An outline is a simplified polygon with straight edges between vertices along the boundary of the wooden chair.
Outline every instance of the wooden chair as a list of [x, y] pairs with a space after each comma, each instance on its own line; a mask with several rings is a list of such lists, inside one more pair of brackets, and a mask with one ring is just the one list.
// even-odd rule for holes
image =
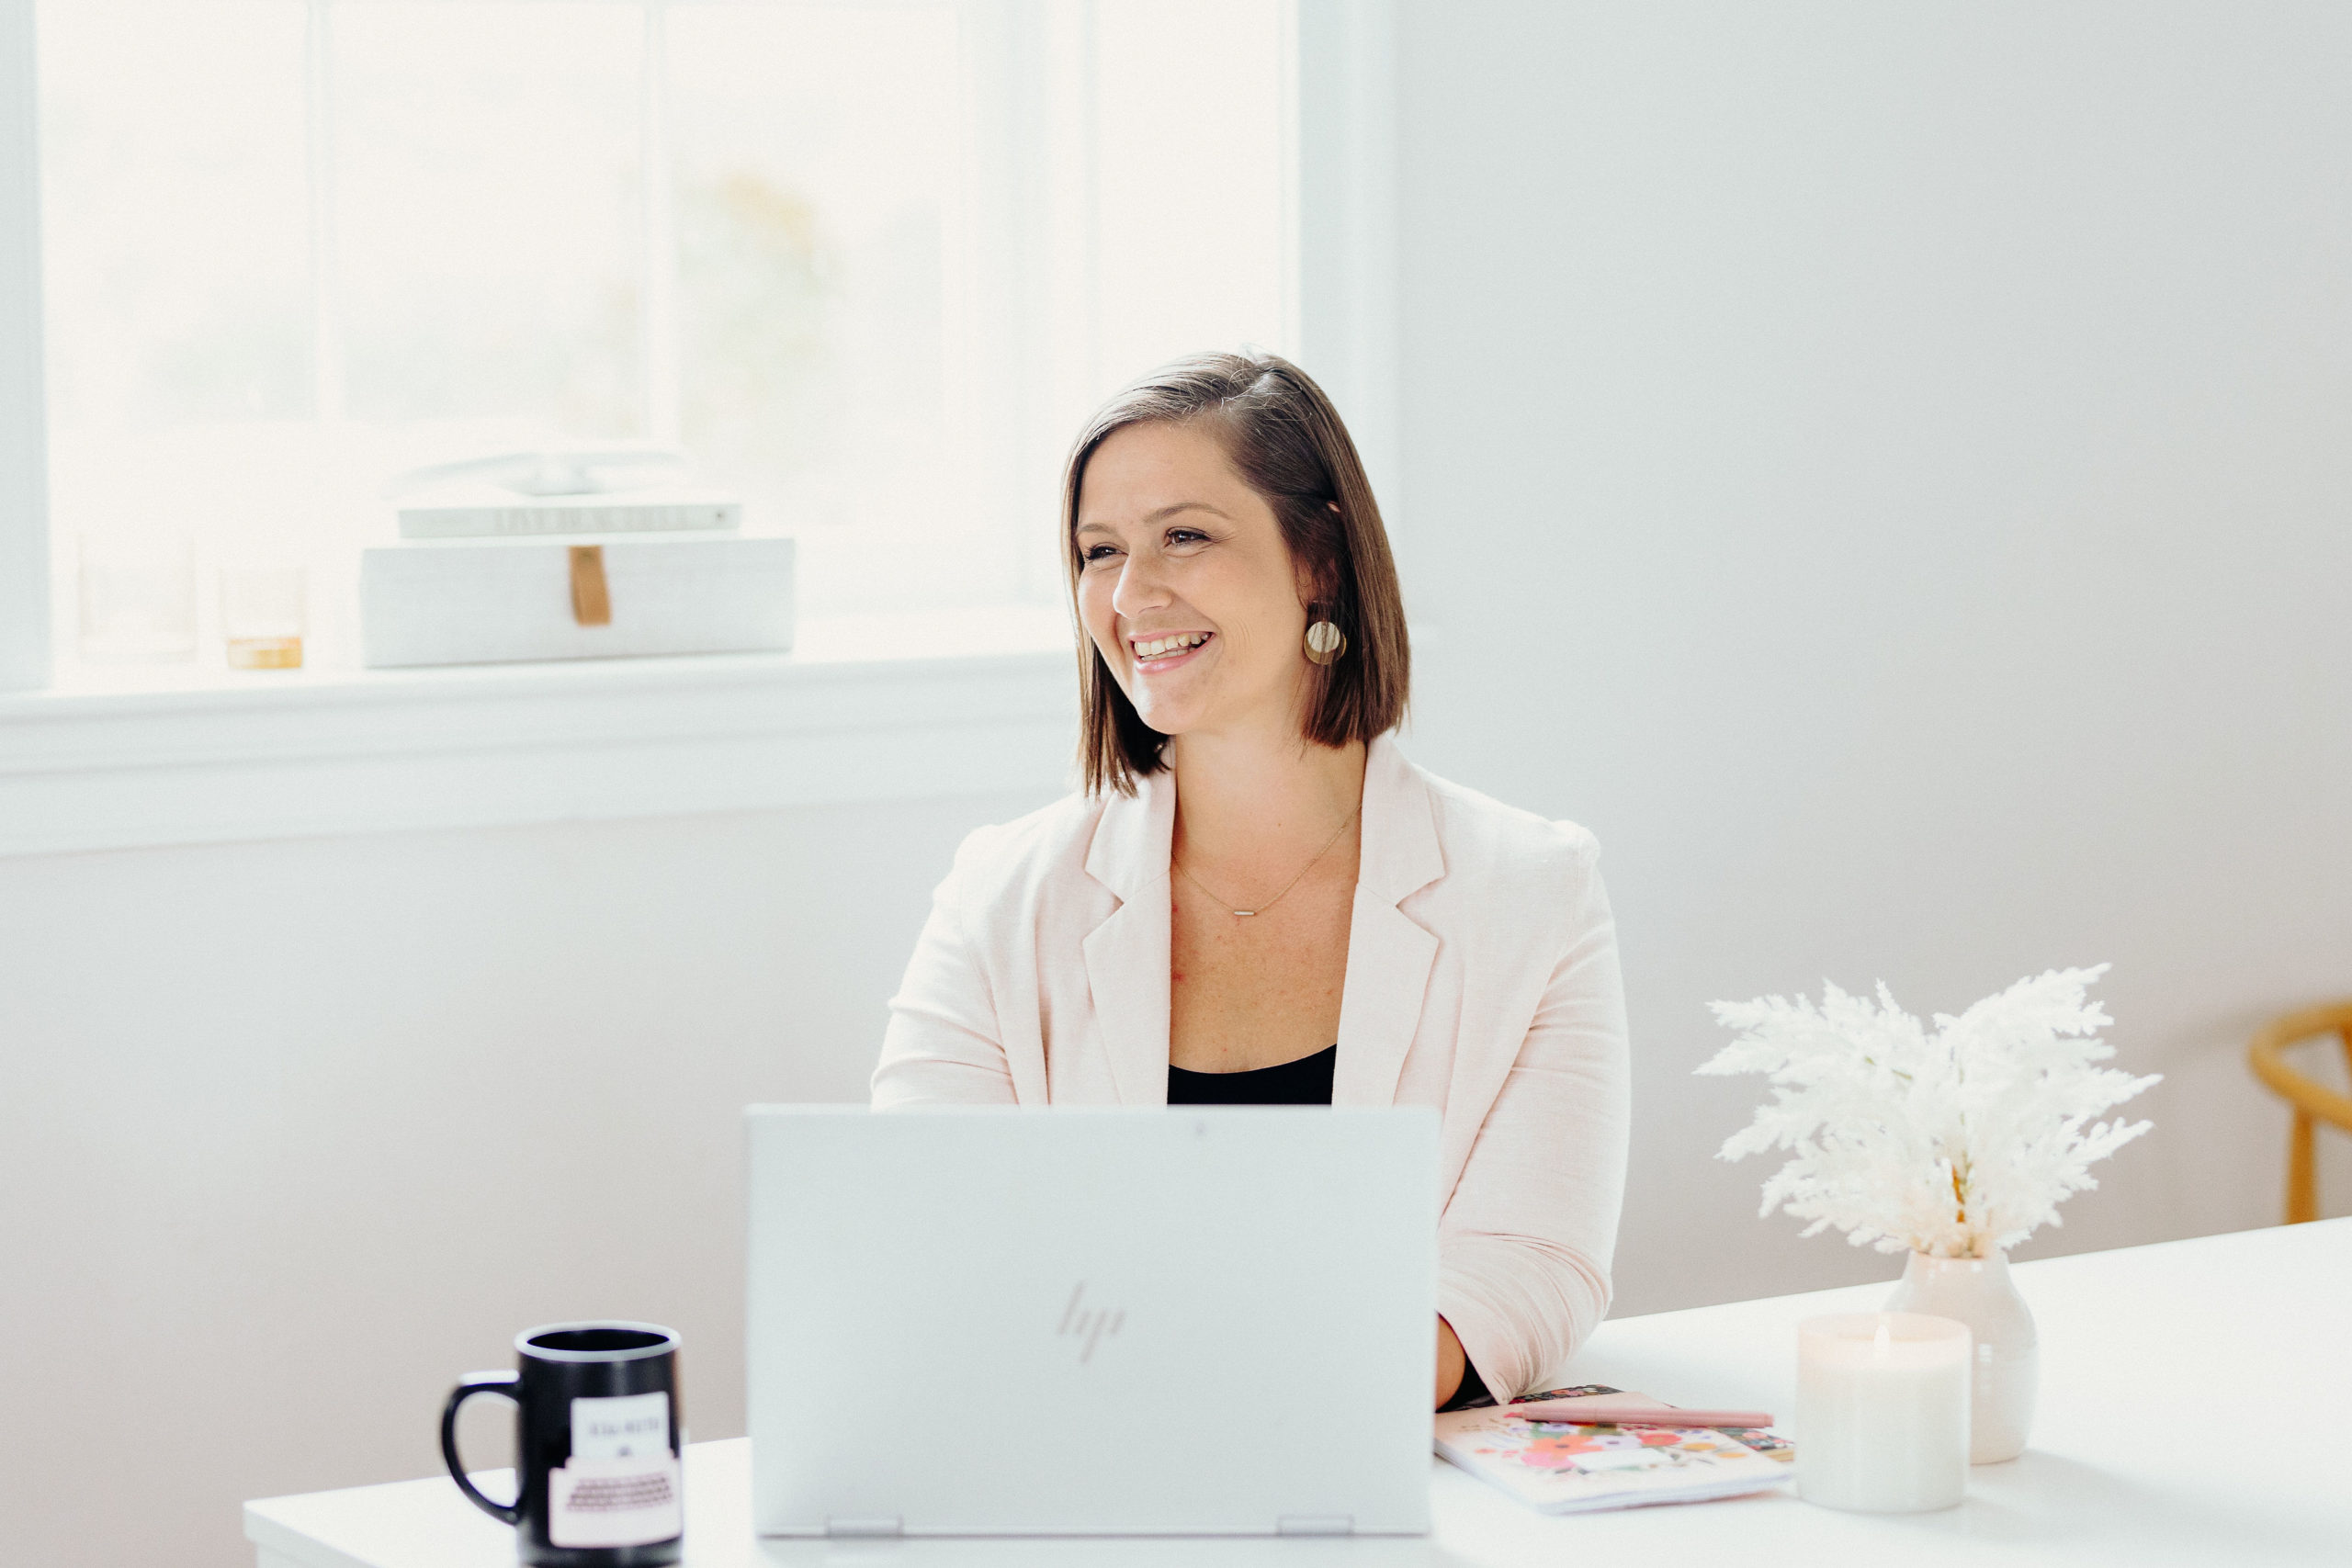
[[2284, 1016], [2265, 1026], [2252, 1040], [2248, 1055], [2253, 1072], [2267, 1085], [2288, 1100], [2292, 1111], [2285, 1222], [2290, 1224], [2315, 1220], [2319, 1213], [2314, 1144], [2314, 1121], [2323, 1121], [2352, 1133], [2352, 1095], [2336, 1092], [2292, 1069], [2282, 1054], [2287, 1046], [2326, 1032], [2336, 1032], [2346, 1051], [2347, 1066], [2352, 1068], [2352, 1002], [2340, 1002]]

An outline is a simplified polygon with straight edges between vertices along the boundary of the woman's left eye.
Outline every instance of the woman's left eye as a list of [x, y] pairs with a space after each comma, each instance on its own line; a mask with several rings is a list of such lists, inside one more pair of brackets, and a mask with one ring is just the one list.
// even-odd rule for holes
[[1199, 542], [1205, 542], [1208, 537], [1205, 534], [1195, 530], [1179, 528], [1170, 530], [1167, 536], [1168, 542], [1171, 545]]

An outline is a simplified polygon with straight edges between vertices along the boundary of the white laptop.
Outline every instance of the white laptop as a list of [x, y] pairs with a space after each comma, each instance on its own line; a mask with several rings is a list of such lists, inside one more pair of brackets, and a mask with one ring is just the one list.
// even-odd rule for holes
[[762, 1535], [1163, 1535], [1419, 1534], [1428, 1529], [1434, 1345], [1436, 1116], [1425, 1111], [1310, 1108], [1034, 1110], [751, 1107], [747, 1363], [756, 1528]]

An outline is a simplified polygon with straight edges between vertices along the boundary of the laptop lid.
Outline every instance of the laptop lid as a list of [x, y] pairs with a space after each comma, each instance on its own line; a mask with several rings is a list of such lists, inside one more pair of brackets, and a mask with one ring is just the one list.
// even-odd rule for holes
[[1437, 1117], [1424, 1109], [1085, 1109], [751, 1107], [747, 1343], [755, 1527], [761, 1534], [1415, 1534], [1427, 1530], [1434, 1338]]

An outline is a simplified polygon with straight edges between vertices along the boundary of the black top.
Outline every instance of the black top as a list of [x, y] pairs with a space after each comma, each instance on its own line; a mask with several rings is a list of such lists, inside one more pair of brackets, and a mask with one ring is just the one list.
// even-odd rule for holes
[[1170, 1066], [1168, 1072], [1168, 1102], [1172, 1105], [1329, 1105], [1332, 1101], [1337, 1044], [1307, 1056], [1260, 1069], [1221, 1073], [1198, 1072]]

